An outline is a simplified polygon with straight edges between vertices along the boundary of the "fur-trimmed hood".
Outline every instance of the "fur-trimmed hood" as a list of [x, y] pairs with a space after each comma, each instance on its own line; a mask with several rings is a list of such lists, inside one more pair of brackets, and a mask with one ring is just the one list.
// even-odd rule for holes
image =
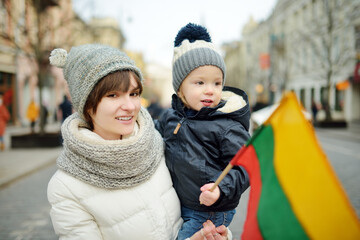
[[246, 107], [247, 103], [244, 99], [243, 96], [237, 94], [229, 90], [222, 92], [222, 100], [226, 101], [225, 105], [217, 110], [218, 111], [222, 112], [227, 113], [233, 112], [239, 110], [244, 107]]

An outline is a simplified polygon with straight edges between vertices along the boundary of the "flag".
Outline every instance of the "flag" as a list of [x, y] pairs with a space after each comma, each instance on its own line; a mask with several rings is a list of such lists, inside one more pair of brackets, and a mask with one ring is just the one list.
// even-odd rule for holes
[[233, 158], [229, 165], [242, 165], [249, 174], [251, 187], [247, 215], [242, 236], [243, 240], [275, 239], [279, 240], [284, 239], [288, 240], [299, 239], [360, 239], [360, 223], [345, 193], [324, 153], [318, 143], [311, 124], [305, 119], [294, 93], [288, 93], [283, 98], [275, 111], [246, 144]]

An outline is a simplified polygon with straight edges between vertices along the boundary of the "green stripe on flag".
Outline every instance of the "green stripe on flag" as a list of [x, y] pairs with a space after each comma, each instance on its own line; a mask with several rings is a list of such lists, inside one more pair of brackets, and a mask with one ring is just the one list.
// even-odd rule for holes
[[[262, 190], [259, 203], [257, 217], [260, 230], [264, 239], [270, 240], [309, 239], [293, 212], [289, 202], [282, 189], [278, 180], [274, 167], [274, 135], [272, 127], [270, 125], [262, 127], [261, 132], [257, 133], [262, 136], [259, 136], [252, 142], [259, 160], [261, 172]], [[289, 156], [289, 161], [291, 161], [291, 156]]]

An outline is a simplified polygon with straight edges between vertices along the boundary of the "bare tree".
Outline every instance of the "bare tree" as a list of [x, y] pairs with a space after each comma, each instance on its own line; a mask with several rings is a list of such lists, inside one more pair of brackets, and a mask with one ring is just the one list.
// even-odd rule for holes
[[[58, 37], [55, 36], [61, 29], [71, 24], [73, 18], [70, 14], [65, 12], [60, 21], [58, 19], [54, 19], [52, 11], [57, 8], [59, 10], [59, 1], [51, 0], [37, 0], [23, 1], [24, 7], [15, 12], [13, 7], [14, 1], [8, 0], [2, 1], [8, 17], [8, 23], [12, 30], [10, 31], [2, 31], [0, 37], [4, 39], [14, 47], [17, 54], [21, 53], [35, 62], [35, 67], [39, 70], [37, 71], [40, 105], [43, 101], [43, 87], [48, 84], [49, 78], [49, 63], [48, 59], [50, 51], [59, 44], [57, 41]], [[62, 46], [71, 44], [71, 31], [64, 31], [62, 37], [63, 41], [67, 43]], [[45, 134], [45, 123], [44, 119], [40, 117], [40, 134]], [[40, 116], [44, 113], [44, 109], [40, 107]], [[28, 17], [32, 19], [27, 19]]]
[[[347, 38], [349, 31], [352, 27], [353, 19], [360, 11], [360, 5], [358, 1], [346, 0], [342, 1], [336, 0], [322, 0], [318, 2], [319, 6], [312, 6], [318, 11], [314, 17], [314, 13], [310, 24], [309, 24], [297, 32], [297, 37], [295, 37], [293, 43], [297, 42], [299, 47], [302, 43], [311, 49], [314, 55], [317, 56], [317, 67], [314, 71], [314, 77], [316, 74], [318, 79], [326, 79], [326, 83], [324, 95], [324, 103], [325, 117], [327, 121], [332, 121], [332, 116], [330, 106], [331, 95], [330, 94], [335, 86], [334, 77], [341, 73], [348, 66], [355, 62], [355, 53], [353, 44]], [[305, 65], [300, 63], [298, 67], [304, 69]], [[339, 8], [343, 8], [343, 11], [339, 11]]]
[[284, 33], [277, 34], [279, 35], [272, 34], [270, 41], [270, 51], [269, 49], [271, 63], [270, 64], [270, 82], [273, 83], [276, 88], [275, 90], [281, 93], [287, 89], [288, 85], [291, 64], [293, 60], [289, 55], [289, 51], [285, 43], [285, 37]]

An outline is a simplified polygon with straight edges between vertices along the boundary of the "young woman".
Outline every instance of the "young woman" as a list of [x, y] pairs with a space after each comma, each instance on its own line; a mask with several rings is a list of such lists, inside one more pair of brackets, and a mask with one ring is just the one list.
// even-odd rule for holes
[[[48, 199], [51, 205], [51, 217], [56, 234], [63, 239], [175, 239], [182, 222], [180, 215], [180, 204], [172, 185], [171, 177], [165, 164], [162, 138], [154, 128], [151, 116], [140, 104], [140, 95], [142, 91], [142, 76], [139, 70], [123, 52], [107, 46], [91, 44], [72, 48], [69, 54], [63, 49], [55, 49], [52, 53], [50, 59], [51, 64], [64, 68], [64, 76], [68, 83], [73, 105], [76, 112], [65, 120], [61, 129], [64, 141], [64, 150], [57, 160], [58, 170], [48, 184]], [[227, 239], [227, 231], [225, 227], [217, 228], [210, 222], [204, 222], [204, 228], [190, 239]]]

